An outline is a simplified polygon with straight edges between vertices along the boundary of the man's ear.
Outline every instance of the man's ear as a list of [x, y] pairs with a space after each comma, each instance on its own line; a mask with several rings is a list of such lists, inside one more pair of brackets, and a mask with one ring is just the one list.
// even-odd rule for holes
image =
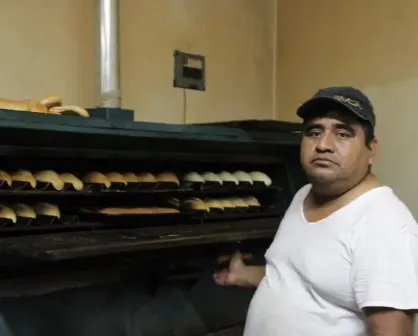
[[370, 141], [369, 146], [368, 144], [370, 154], [369, 157], [369, 165], [372, 165], [374, 161], [376, 156], [377, 156], [378, 146], [378, 142], [377, 138], [374, 138], [374, 139]]

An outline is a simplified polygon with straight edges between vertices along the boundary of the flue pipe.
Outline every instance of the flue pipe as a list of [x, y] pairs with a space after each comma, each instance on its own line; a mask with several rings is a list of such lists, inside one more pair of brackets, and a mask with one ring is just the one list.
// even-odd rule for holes
[[97, 107], [118, 108], [121, 106], [119, 56], [119, 0], [96, 0], [96, 11], [97, 16], [96, 20], [97, 58], [97, 71], [96, 75], [97, 87]]

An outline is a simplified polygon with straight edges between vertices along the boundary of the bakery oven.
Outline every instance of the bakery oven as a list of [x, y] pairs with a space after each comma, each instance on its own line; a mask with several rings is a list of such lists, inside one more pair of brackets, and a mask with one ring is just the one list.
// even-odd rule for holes
[[298, 162], [301, 125], [268, 121], [251, 121], [206, 125], [179, 125], [151, 124], [57, 115], [23, 115], [0, 112], [0, 264], [0, 309], [2, 326], [11, 336], [50, 335], [58, 333], [71, 336], [88, 335], [203, 335], [223, 331], [223, 335], [239, 335], [252, 290], [216, 287], [210, 278], [219, 256], [227, 263], [229, 255], [237, 249], [241, 250], [249, 263], [263, 263], [263, 254], [277, 230], [280, 220], [294, 193], [305, 181]]

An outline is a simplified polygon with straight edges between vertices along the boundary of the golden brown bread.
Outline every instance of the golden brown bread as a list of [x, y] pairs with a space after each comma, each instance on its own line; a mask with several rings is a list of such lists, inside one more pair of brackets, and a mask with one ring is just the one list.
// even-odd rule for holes
[[123, 173], [122, 175], [124, 179], [127, 183], [135, 183], [139, 182], [138, 178], [135, 174], [131, 172], [126, 172], [128, 173]]
[[36, 180], [34, 176], [30, 171], [26, 170], [19, 170], [11, 174], [12, 184], [14, 183], [12, 182], [28, 182], [32, 188], [36, 188], [36, 184], [37, 184]]
[[9, 187], [12, 185], [12, 179], [9, 173], [5, 172], [7, 171], [0, 170], [0, 180], [5, 182]]
[[64, 183], [68, 183], [72, 185], [75, 190], [80, 191], [84, 188], [84, 185], [82, 181], [74, 175], [70, 173], [62, 173], [60, 174], [59, 175], [60, 178]]
[[204, 200], [205, 204], [210, 208], [208, 209], [216, 209], [223, 210], [224, 206], [223, 205], [220, 201], [213, 199], [206, 199]]
[[30, 111], [29, 105], [29, 101], [27, 100], [16, 100], [4, 99], [0, 99], [0, 109], [14, 110], [21, 111]]
[[111, 184], [111, 183], [107, 177], [103, 174], [99, 172], [95, 171], [94, 171], [86, 174], [83, 178], [83, 182], [88, 183], [104, 184], [106, 188], [110, 188]]
[[12, 221], [12, 223], [16, 223], [17, 221], [17, 216], [14, 210], [6, 205], [0, 204], [0, 218], [3, 219], [7, 219]]
[[48, 108], [47, 110], [46, 106], [41, 103], [37, 101], [29, 101], [28, 106], [29, 104], [29, 111], [31, 112], [44, 113], [48, 113]]
[[40, 182], [49, 183], [53, 186], [55, 190], [63, 190], [64, 186], [64, 183], [56, 172], [52, 170], [44, 170], [42, 171], [36, 172], [34, 175], [36, 180]]
[[137, 178], [139, 182], [148, 183], [155, 183], [157, 182], [156, 178], [153, 174], [146, 172], [142, 172], [138, 174], [137, 173]]
[[56, 205], [49, 203], [44, 202], [36, 204], [35, 209], [35, 213], [38, 215], [42, 215], [60, 218], [61, 216], [60, 209]]
[[12, 204], [11, 207], [15, 212], [17, 216], [17, 217], [21, 217], [28, 218], [36, 219], [36, 214], [35, 210], [31, 207], [25, 204], [21, 203], [14, 203], [16, 204]]
[[203, 211], [204, 211], [208, 212], [210, 209], [208, 205], [202, 200], [198, 198], [190, 198], [192, 199], [187, 199], [184, 203], [185, 207], [192, 210]]
[[155, 214], [155, 208], [149, 207], [150, 208], [145, 207], [127, 208], [110, 207], [106, 208], [103, 208], [99, 210], [96, 211], [97, 213], [109, 215], [132, 215], [151, 214]]
[[122, 183], [126, 185], [127, 183], [125, 179], [122, 174], [121, 174], [117, 172], [109, 172], [104, 174], [111, 183]]
[[155, 208], [155, 213], [158, 214], [177, 214], [181, 212], [177, 209], [171, 208], [162, 208], [159, 207]]
[[68, 115], [84, 117], [88, 118], [90, 116], [87, 110], [81, 107], [77, 106], [53, 106], [55, 107], [51, 107], [48, 111], [51, 113], [63, 115]]
[[178, 185], [180, 185], [179, 179], [178, 179], [177, 175], [171, 172], [163, 172], [156, 175], [155, 178], [158, 181], [156, 182], [169, 183], [174, 183]]
[[40, 102], [42, 104], [48, 109], [52, 108], [53, 107], [60, 106], [62, 105], [62, 101], [60, 96], [56, 95], [51, 95], [42, 99]]

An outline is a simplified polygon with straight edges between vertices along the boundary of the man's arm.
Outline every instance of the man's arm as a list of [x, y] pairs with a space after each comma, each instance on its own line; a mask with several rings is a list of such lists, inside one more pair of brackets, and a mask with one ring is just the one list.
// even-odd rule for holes
[[372, 336], [413, 336], [413, 322], [414, 316], [413, 311], [405, 311], [382, 307], [368, 307], [364, 309], [365, 316], [366, 315], [369, 328]]
[[237, 275], [236, 281], [236, 285], [243, 287], [258, 287], [258, 286], [265, 275], [265, 266], [245, 266]]

